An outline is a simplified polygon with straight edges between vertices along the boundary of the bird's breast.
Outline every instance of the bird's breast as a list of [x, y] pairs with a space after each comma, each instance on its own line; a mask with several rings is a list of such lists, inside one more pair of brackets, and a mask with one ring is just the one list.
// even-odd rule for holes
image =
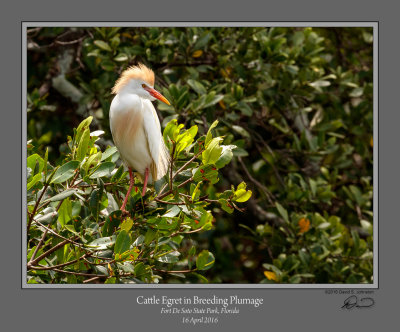
[[151, 157], [148, 149], [146, 136], [143, 127], [143, 115], [141, 109], [141, 103], [134, 100], [130, 103], [122, 102], [119, 100], [114, 98], [110, 110], [110, 124], [114, 142], [120, 153], [121, 158], [127, 166], [130, 166], [143, 175], [145, 170], [151, 162]]

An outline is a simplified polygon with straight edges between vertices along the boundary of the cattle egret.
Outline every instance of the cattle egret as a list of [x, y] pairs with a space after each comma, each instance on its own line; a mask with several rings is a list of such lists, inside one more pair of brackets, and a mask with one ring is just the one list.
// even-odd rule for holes
[[164, 143], [159, 120], [155, 109], [152, 103], [156, 98], [169, 105], [169, 101], [162, 95], [154, 89], [154, 72], [141, 63], [137, 66], [133, 66], [122, 72], [121, 76], [116, 82], [111, 92], [116, 95], [112, 101], [109, 114], [111, 130], [114, 142], [120, 154], [121, 159], [128, 168], [130, 177], [130, 185], [121, 209], [124, 213], [128, 213], [125, 209], [131, 191], [134, 184], [134, 176], [132, 171], [135, 170], [139, 173], [143, 180], [143, 185], [142, 196], [145, 195], [147, 184], [156, 181], [164, 176], [168, 170], [169, 158], [169, 153]]

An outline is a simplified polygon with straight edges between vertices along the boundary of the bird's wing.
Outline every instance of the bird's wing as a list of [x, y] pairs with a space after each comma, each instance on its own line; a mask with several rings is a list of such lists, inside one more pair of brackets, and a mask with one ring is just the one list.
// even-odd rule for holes
[[168, 152], [165, 146], [161, 132], [161, 128], [160, 124], [155, 108], [150, 100], [143, 100], [143, 125], [145, 134], [147, 138], [148, 146], [153, 162], [151, 166], [151, 170], [154, 181], [164, 176], [168, 169], [168, 161], [169, 159]]

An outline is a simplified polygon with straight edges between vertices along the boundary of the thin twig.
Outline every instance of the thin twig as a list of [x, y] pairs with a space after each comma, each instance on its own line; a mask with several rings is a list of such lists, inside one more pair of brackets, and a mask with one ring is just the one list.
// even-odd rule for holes
[[[171, 190], [169, 190], [163, 194], [159, 194], [155, 199], [161, 199], [169, 195], [174, 191]], [[192, 177], [188, 179], [177, 186], [177, 188], [181, 188], [182, 187], [188, 183], [192, 182], [193, 181], [193, 177]]]
[[[207, 199], [208, 195], [206, 195], [204, 196], [199, 198], [198, 201], [202, 201], [210, 203], [219, 203], [219, 201], [217, 200]], [[179, 194], [179, 195], [189, 198], [191, 198], [191, 196], [186, 194], [180, 193]], [[194, 203], [192, 200], [191, 203]]]
[[78, 43], [82, 41], [86, 36], [84, 36], [80, 38], [75, 40], [69, 41], [60, 41], [56, 40], [55, 39], [54, 44], [65, 45], [70, 45]]
[[[69, 274], [80, 276], [95, 277], [99, 277], [108, 278], [108, 276], [104, 275], [93, 274], [85, 273], [75, 272], [62, 270], [60, 269], [53, 269], [53, 271], [58, 272]], [[34, 267], [33, 269], [35, 269]]]
[[41, 255], [32, 261], [27, 263], [27, 269], [31, 269], [35, 265], [44, 258], [48, 256], [54, 252], [68, 243], [70, 242], [66, 240], [59, 243]]
[[27, 233], [29, 232], [31, 225], [33, 219], [38, 209], [39, 204], [41, 200], [42, 199], [45, 192], [46, 191], [49, 184], [49, 183], [46, 182], [43, 188], [42, 192], [37, 201], [31, 215], [30, 216], [29, 222], [27, 226]]
[[[192, 162], [204, 151], [202, 150], [201, 150], [195, 155], [181, 167], [179, 168], [171, 178], [171, 182], [172, 184], [172, 180], [181, 172]], [[163, 194], [162, 194], [168, 184], [165, 184], [156, 198], [158, 199], [162, 199], [163, 197], [167, 196], [173, 192], [172, 189], [172, 188]], [[178, 184], [178, 188], [193, 180], [193, 178], [191, 178], [187, 180], [179, 185]]]
[[46, 229], [43, 234], [43, 235], [35, 249], [35, 250], [32, 255], [30, 260], [29, 261], [29, 262], [33, 261], [37, 253], [42, 245], [47, 234], [48, 230]]
[[[110, 260], [112, 261], [98, 263], [92, 262], [91, 262], [85, 258], [83, 258], [83, 260], [92, 265], [106, 265], [115, 263], [115, 259]], [[97, 259], [101, 259], [103, 258], [98, 258], [97, 256]], [[89, 256], [93, 258], [95, 257], [91, 256]]]
[[172, 178], [173, 179], [181, 172], [192, 162], [204, 151], [202, 150], [201, 150], [195, 155], [180, 168], [176, 171]]
[[52, 266], [45, 267], [39, 266], [40, 267], [34, 266], [36, 267], [31, 267], [31, 269], [38, 270], [53, 270], [62, 267], [74, 264], [75, 263], [84, 258], [87, 254], [85, 254], [79, 258], [75, 259], [76, 260], [70, 261], [65, 263]]
[[153, 268], [151, 269], [158, 272], [167, 273], [190, 273], [198, 270], [196, 269], [198, 268], [193, 269], [183, 270], [163, 270], [155, 268]]
[[180, 188], [189, 183], [193, 181], [193, 177], [190, 177], [190, 178], [186, 180], [177, 186], [177, 188]]
[[262, 184], [257, 180], [253, 178], [247, 169], [242, 160], [241, 157], [238, 157], [238, 160], [247, 176], [251, 182], [252, 182], [258, 187], [265, 193], [268, 200], [270, 204], [274, 204], [271, 198], [273, 195], [268, 189], [267, 187]]
[[45, 228], [45, 230], [50, 232], [56, 236], [82, 249], [87, 251], [91, 251], [89, 250], [87, 250], [83, 248], [82, 248], [82, 244], [75, 242], [61, 235], [49, 228], [44, 225], [38, 221], [36, 219], [35, 223], [39, 224], [41, 227]]
[[89, 283], [94, 281], [99, 280], [103, 278], [108, 278], [106, 279], [110, 278], [106, 276], [96, 276], [98, 277], [94, 277], [83, 281], [83, 283]]
[[173, 179], [172, 175], [173, 171], [174, 157], [175, 152], [176, 148], [176, 144], [174, 142], [173, 146], [170, 160], [170, 190], [172, 190], [173, 183]]
[[164, 201], [160, 199], [156, 198], [154, 198], [155, 201], [159, 203], [165, 204], [176, 205], [184, 205], [187, 203], [183, 202], [174, 202]]
[[190, 234], [200, 232], [202, 229], [202, 227], [199, 228], [195, 230], [185, 232], [181, 230], [177, 231], [178, 232], [173, 233], [170, 235], [168, 236], [172, 238], [173, 237], [180, 234]]

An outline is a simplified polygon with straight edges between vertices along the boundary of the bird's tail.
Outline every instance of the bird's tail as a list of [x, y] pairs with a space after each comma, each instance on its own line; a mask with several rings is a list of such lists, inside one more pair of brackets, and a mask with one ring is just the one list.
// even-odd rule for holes
[[161, 178], [167, 173], [169, 166], [170, 162], [170, 158], [169, 151], [164, 142], [163, 138], [161, 138], [162, 142], [161, 147], [159, 165], [160, 165], [158, 169], [157, 176], [157, 180]]
[[161, 138], [160, 151], [159, 155], [159, 159], [156, 166], [154, 162], [153, 164], [155, 167], [151, 169], [152, 175], [154, 180], [156, 181], [163, 177], [166, 173], [167, 173], [170, 161], [169, 151], [165, 145], [162, 136]]

